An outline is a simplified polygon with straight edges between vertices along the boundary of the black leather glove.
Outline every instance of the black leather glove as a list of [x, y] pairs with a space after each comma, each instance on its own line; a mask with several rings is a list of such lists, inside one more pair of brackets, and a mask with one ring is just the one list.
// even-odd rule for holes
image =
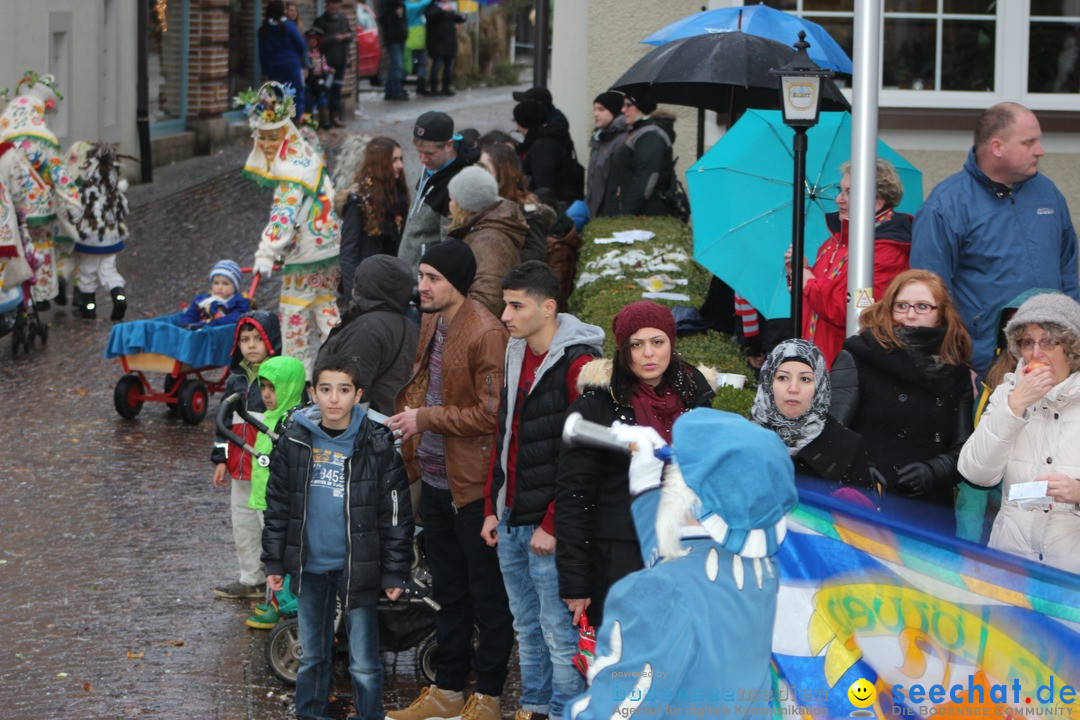
[[934, 484], [935, 476], [929, 464], [925, 462], [914, 462], [900, 468], [897, 473], [896, 482], [889, 488], [898, 495], [909, 497], [919, 497], [927, 493]]

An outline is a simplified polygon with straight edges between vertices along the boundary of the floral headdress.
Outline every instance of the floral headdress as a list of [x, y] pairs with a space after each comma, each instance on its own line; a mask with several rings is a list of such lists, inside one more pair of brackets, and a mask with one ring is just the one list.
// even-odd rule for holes
[[[18, 81], [15, 91], [16, 96], [35, 96], [46, 104], [46, 110], [53, 110], [58, 102], [62, 100], [63, 96], [58, 89], [57, 79], [51, 74], [40, 75], [36, 72], [31, 70], [24, 73], [23, 77]], [[9, 98], [9, 90], [5, 88], [0, 91], [0, 98], [7, 102]]]
[[265, 83], [256, 90], [249, 89], [238, 94], [234, 99], [235, 106], [243, 109], [249, 120], [249, 126], [255, 130], [267, 130], [282, 127], [291, 120], [295, 113], [295, 91], [291, 85], [271, 81]]

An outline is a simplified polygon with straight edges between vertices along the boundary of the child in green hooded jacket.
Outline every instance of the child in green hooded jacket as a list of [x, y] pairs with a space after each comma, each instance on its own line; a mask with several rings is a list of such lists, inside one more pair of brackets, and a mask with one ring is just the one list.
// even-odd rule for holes
[[[263, 423], [277, 434], [283, 430], [291, 410], [301, 404], [306, 381], [305, 367], [300, 360], [290, 357], [277, 356], [268, 359], [259, 366], [258, 374], [263, 402], [267, 409], [263, 415]], [[245, 624], [256, 629], [270, 629], [277, 623], [281, 614], [296, 614], [297, 600], [286, 581], [282, 590], [275, 593], [277, 604], [261, 604], [256, 606], [256, 614], [245, 619]], [[269, 475], [269, 468], [253, 461], [249, 507], [256, 510], [266, 510], [265, 494]], [[267, 434], [259, 432], [253, 446], [259, 454], [268, 456], [273, 448], [273, 442]]]

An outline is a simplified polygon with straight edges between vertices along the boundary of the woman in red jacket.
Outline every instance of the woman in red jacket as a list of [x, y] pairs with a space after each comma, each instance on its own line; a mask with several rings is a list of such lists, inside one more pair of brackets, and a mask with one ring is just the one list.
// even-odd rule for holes
[[[848, 283], [848, 236], [850, 176], [850, 163], [844, 163], [840, 168], [842, 175], [839, 193], [836, 198], [837, 212], [826, 214], [826, 223], [833, 235], [820, 247], [813, 267], [804, 258], [802, 338], [812, 341], [822, 352], [829, 367], [842, 347], [845, 338]], [[873, 289], [875, 298], [881, 298], [894, 276], [909, 268], [912, 216], [894, 211], [903, 197], [903, 187], [894, 165], [879, 157], [876, 168], [875, 233]], [[787, 258], [790, 262], [790, 249]]]

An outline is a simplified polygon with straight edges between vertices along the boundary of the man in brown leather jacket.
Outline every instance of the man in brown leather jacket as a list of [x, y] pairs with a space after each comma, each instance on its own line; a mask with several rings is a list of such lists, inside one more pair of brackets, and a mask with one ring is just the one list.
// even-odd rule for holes
[[[430, 247], [419, 262], [420, 307], [424, 314], [412, 377], [396, 398], [397, 413], [387, 423], [403, 441], [402, 452], [414, 487], [420, 485], [420, 511], [435, 600], [441, 605], [436, 620], [438, 648], [433, 659], [436, 681], [407, 708], [387, 713], [394, 720], [462, 717], [471, 720], [500, 720], [499, 703], [514, 637], [511, 616], [495, 548], [487, 546], [480, 536], [484, 518], [484, 485], [491, 462], [508, 333], [500, 321], [467, 294], [476, 272], [476, 259], [470, 247], [453, 238]], [[477, 673], [476, 692], [465, 702], [463, 692], [470, 667]], [[475, 654], [472, 647], [473, 626], [480, 629]]]

